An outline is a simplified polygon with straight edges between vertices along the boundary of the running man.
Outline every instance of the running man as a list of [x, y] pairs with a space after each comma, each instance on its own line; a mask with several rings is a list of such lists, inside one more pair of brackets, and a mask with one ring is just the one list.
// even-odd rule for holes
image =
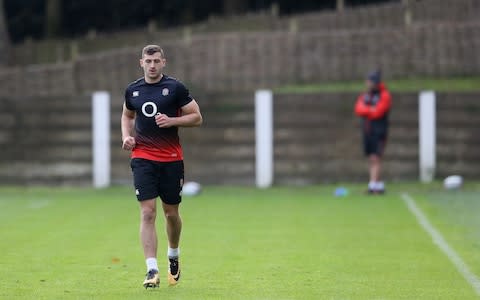
[[369, 161], [369, 175], [370, 179], [367, 192], [370, 194], [383, 194], [385, 191], [385, 183], [380, 179], [381, 173], [381, 161], [386, 144], [389, 122], [388, 117], [391, 106], [391, 98], [390, 94], [381, 80], [381, 74], [379, 70], [371, 73], [366, 81], [367, 91], [358, 97], [355, 107], [355, 113], [362, 118], [362, 127], [364, 151]]
[[179, 212], [179, 207], [184, 176], [183, 156], [178, 133], [178, 127], [193, 127], [202, 125], [202, 118], [198, 104], [189, 93], [188, 89], [178, 80], [163, 74], [166, 61], [162, 47], [155, 45], [148, 45], [143, 48], [140, 64], [144, 73], [143, 77], [129, 84], [125, 92], [125, 100], [121, 118], [122, 148], [131, 152], [131, 167], [133, 175], [136, 196], [140, 206], [140, 236], [147, 267], [147, 273], [143, 284], [145, 288], [158, 287], [160, 281], [158, 273], [157, 254], [156, 211], [157, 196], [161, 198], [168, 241], [168, 284], [173, 285], [177, 284], [180, 278], [179, 251], [179, 246], [182, 222]]

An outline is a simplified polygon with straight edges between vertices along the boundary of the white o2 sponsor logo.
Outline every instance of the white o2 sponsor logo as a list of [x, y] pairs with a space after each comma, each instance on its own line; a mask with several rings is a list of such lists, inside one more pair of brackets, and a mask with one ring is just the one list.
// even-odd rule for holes
[[[156, 115], [158, 111], [158, 109], [155, 103], [153, 102], [145, 102], [142, 106], [142, 113], [147, 117], [152, 117]], [[151, 112], [147, 112], [147, 107], [150, 107], [151, 105]]]

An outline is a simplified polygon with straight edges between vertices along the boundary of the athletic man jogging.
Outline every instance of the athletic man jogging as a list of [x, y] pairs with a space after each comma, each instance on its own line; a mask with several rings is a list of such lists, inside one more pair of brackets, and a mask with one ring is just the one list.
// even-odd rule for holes
[[162, 73], [166, 61], [163, 50], [158, 45], [149, 45], [143, 48], [140, 64], [144, 72], [144, 76], [128, 85], [125, 92], [125, 100], [121, 118], [122, 148], [131, 152], [131, 167], [133, 175], [135, 191], [141, 209], [140, 235], [147, 266], [147, 274], [143, 284], [144, 288], [153, 287], [158, 287], [160, 281], [158, 273], [157, 256], [157, 238], [155, 222], [156, 216], [156, 198], [160, 197], [165, 218], [167, 236], [169, 245], [167, 254], [169, 262], [168, 275], [168, 281], [169, 285], [176, 285], [180, 277], [179, 252], [179, 245], [182, 223], [179, 213], [179, 207], [184, 176], [183, 156], [178, 134], [178, 127], [186, 127], [201, 126], [202, 118], [198, 104], [190, 95], [188, 89], [179, 81]]
[[366, 83], [367, 87], [367, 91], [358, 97], [355, 107], [355, 113], [362, 118], [362, 127], [364, 151], [369, 161], [369, 170], [370, 180], [368, 186], [368, 194], [383, 194], [385, 190], [384, 182], [380, 180], [381, 170], [381, 159], [385, 148], [388, 131], [388, 117], [391, 105], [391, 97], [384, 84], [381, 80], [381, 74], [378, 70], [368, 75]]

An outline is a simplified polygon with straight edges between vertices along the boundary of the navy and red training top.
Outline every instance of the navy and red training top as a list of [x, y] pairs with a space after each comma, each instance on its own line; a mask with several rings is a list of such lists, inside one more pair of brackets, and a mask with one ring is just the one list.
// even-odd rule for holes
[[136, 134], [135, 138], [136, 142], [136, 146], [132, 151], [131, 158], [142, 158], [155, 161], [167, 162], [183, 160], [183, 155], [178, 132], [178, 127], [160, 128], [155, 122], [155, 115], [159, 113], [164, 114], [170, 117], [178, 117], [181, 113], [181, 107], [189, 103], [193, 100], [187, 88], [179, 81], [174, 78], [164, 75], [159, 82], [151, 84], [147, 83], [143, 77], [129, 84], [126, 89], [125, 94], [125, 102], [126, 108], [136, 112], [135, 127]]

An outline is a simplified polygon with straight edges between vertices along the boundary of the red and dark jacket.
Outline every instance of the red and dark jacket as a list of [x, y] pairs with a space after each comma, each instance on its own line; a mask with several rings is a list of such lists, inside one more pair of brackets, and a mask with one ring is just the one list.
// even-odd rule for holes
[[356, 101], [355, 110], [356, 115], [362, 118], [362, 127], [365, 134], [386, 135], [388, 128], [388, 117], [391, 106], [391, 96], [383, 83], [378, 84], [378, 91], [374, 92], [367, 92], [360, 95]]

